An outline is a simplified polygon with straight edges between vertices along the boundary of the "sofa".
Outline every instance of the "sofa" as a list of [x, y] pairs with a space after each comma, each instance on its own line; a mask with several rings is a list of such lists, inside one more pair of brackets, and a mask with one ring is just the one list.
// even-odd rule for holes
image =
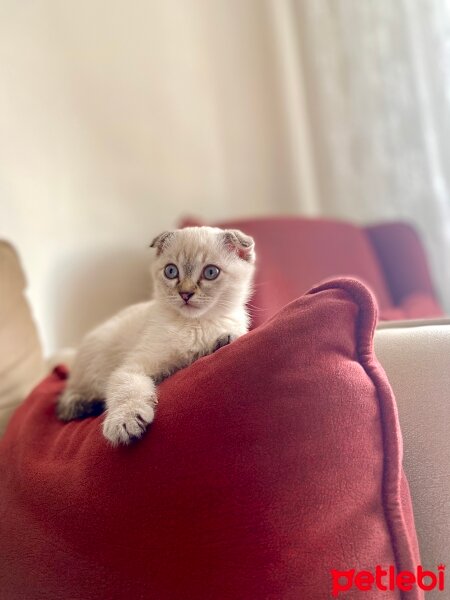
[[[375, 295], [376, 302], [362, 292], [364, 299], [358, 306], [379, 306], [382, 320], [374, 334], [376, 355], [389, 379], [396, 399], [392, 419], [399, 417], [404, 444], [404, 469], [409, 483], [422, 564], [433, 571], [450, 556], [450, 485], [448, 475], [450, 448], [447, 431], [450, 409], [447, 363], [450, 352], [450, 322], [444, 316], [433, 288], [424, 253], [417, 236], [411, 228], [402, 224], [391, 224], [362, 229], [352, 225], [322, 220], [286, 219], [225, 223], [220, 226], [238, 227], [255, 237], [259, 258], [255, 297], [251, 303], [254, 309], [255, 335], [268, 323], [277, 322], [284, 310], [300, 309], [299, 315], [308, 314], [308, 298], [287, 309], [282, 308], [319, 280], [339, 276], [352, 276], [365, 283]], [[1, 353], [2, 373], [15, 373], [2, 396], [2, 417], [4, 424], [14, 407], [42, 376], [46, 369], [30, 310], [24, 297], [24, 278], [17, 255], [9, 244], [0, 246], [1, 277], [8, 281], [13, 300], [5, 305], [10, 312], [14, 305], [24, 323], [19, 330], [15, 320], [5, 316], [2, 326], [10, 329], [4, 339], [17, 341], [22, 350], [17, 353], [17, 360], [8, 362], [10, 352]], [[320, 293], [332, 293], [337, 306], [341, 306], [342, 298], [334, 292], [347, 284], [334, 283], [331, 290], [318, 289]], [[53, 390], [60, 386], [58, 373], [47, 383]], [[19, 410], [12, 425], [15, 431], [21, 431]], [[360, 316], [349, 308], [349, 314], [359, 328]], [[183, 390], [183, 376], [182, 372], [174, 384]], [[439, 590], [429, 591], [427, 597], [443, 597]], [[402, 449], [399, 430], [396, 435], [399, 453]], [[22, 343], [14, 331], [25, 331]], [[314, 593], [314, 589], [308, 597], [312, 599], [325, 597]], [[358, 291], [358, 284], [351, 283], [349, 289]], [[222, 349], [221, 359], [226, 361], [226, 349]], [[70, 563], [70, 552], [66, 552], [65, 559]], [[86, 423], [86, 428], [93, 428], [94, 423]], [[18, 368], [22, 357], [25, 367]], [[389, 260], [389, 247], [394, 254]], [[395, 264], [400, 275], [395, 276]], [[184, 224], [196, 223], [187, 219]]]

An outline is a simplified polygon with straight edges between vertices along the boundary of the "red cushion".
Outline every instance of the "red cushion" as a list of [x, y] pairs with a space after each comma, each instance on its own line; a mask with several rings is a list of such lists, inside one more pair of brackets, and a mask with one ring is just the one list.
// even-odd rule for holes
[[422, 293], [413, 293], [403, 299], [399, 306], [384, 309], [380, 311], [380, 320], [390, 321], [397, 320], [422, 319], [430, 319], [442, 317], [443, 313], [441, 308], [434, 297], [427, 293]]
[[[291, 217], [273, 217], [266, 219], [250, 219], [218, 223], [219, 228], [237, 228], [254, 237], [257, 251], [257, 269], [255, 283], [255, 292], [251, 300], [252, 323], [254, 328], [272, 316], [286, 304], [326, 278], [342, 276], [351, 276], [359, 279], [371, 288], [376, 295], [379, 306], [383, 309], [393, 305], [374, 251], [364, 231], [355, 225], [329, 219], [311, 219]], [[192, 219], [184, 219], [182, 226], [200, 224]]]
[[[425, 254], [417, 234], [412, 227], [403, 223], [389, 223], [365, 228], [331, 219], [311, 219], [300, 217], [272, 217], [268, 218], [239, 220], [219, 223], [220, 227], [241, 229], [255, 238], [257, 251], [257, 270], [255, 284], [255, 293], [250, 303], [253, 327], [258, 326], [289, 302], [323, 279], [338, 276], [348, 276], [357, 278], [369, 286], [376, 296], [383, 320], [390, 320], [439, 317], [444, 316], [430, 280]], [[193, 226], [202, 224], [197, 218], [184, 218], [180, 226]]]
[[[331, 569], [374, 569], [377, 564], [412, 570], [419, 561], [408, 488], [401, 466], [402, 446], [395, 404], [386, 376], [374, 357], [371, 342], [377, 314], [372, 296], [362, 284], [352, 280], [337, 280], [320, 286], [292, 303], [260, 328], [166, 380], [161, 386], [157, 418], [143, 440], [129, 447], [109, 448], [101, 434], [100, 417], [62, 425], [53, 414], [57, 395], [65, 386], [59, 370], [42, 382], [15, 414], [0, 445], [0, 579], [3, 598], [10, 600], [29, 598], [61, 599], [240, 600], [310, 600], [331, 598]], [[400, 598], [400, 592], [370, 593], [354, 590], [349, 598]], [[410, 591], [408, 598], [421, 598], [418, 593]]]
[[[438, 304], [435, 291], [432, 283], [425, 253], [417, 233], [413, 227], [406, 223], [394, 222], [369, 226], [365, 230], [375, 250], [381, 265], [393, 299], [396, 305], [400, 305], [408, 296], [419, 294], [424, 298], [434, 299], [435, 306], [433, 308], [434, 312]], [[438, 315], [420, 314], [419, 317], [434, 316]], [[440, 316], [444, 315], [440, 307], [440, 312]]]

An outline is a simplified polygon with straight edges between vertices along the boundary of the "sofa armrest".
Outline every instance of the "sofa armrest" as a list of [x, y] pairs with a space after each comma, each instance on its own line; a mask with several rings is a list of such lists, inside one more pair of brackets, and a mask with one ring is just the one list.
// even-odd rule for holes
[[422, 321], [385, 324], [377, 330], [375, 337], [375, 348], [377, 356], [387, 374], [396, 397], [404, 443], [404, 467], [409, 481], [422, 560], [422, 564], [434, 569], [442, 562], [448, 561], [450, 554], [450, 440], [449, 432], [450, 416], [450, 320]]
[[45, 366], [41, 347], [36, 327], [25, 295], [26, 281], [18, 256], [12, 245], [4, 241], [0, 241], [0, 283], [1, 287], [0, 302], [0, 436], [2, 435], [10, 416], [19, 403], [24, 399], [31, 389], [45, 373]]

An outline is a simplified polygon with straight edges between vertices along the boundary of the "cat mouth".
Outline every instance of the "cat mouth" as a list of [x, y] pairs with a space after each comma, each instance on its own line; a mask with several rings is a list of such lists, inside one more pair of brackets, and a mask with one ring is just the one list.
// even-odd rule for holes
[[197, 306], [188, 301], [189, 302], [184, 302], [181, 304], [181, 308], [187, 310], [193, 310], [198, 308]]

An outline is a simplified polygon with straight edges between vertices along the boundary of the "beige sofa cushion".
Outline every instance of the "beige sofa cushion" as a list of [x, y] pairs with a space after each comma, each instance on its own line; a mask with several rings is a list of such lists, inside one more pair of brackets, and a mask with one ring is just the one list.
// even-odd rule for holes
[[[440, 563], [449, 563], [450, 559], [450, 349], [450, 320], [440, 320], [435, 322], [429, 321], [382, 324], [375, 334], [375, 351], [388, 376], [396, 397], [404, 441], [404, 466], [410, 486], [423, 565], [435, 570]], [[438, 592], [432, 592], [427, 597], [441, 597]]]
[[16, 252], [9, 243], [0, 240], [0, 435], [2, 435], [11, 414], [15, 408], [25, 397], [38, 380], [45, 374], [45, 366], [42, 351], [37, 332], [28, 303], [25, 297], [26, 280]]

